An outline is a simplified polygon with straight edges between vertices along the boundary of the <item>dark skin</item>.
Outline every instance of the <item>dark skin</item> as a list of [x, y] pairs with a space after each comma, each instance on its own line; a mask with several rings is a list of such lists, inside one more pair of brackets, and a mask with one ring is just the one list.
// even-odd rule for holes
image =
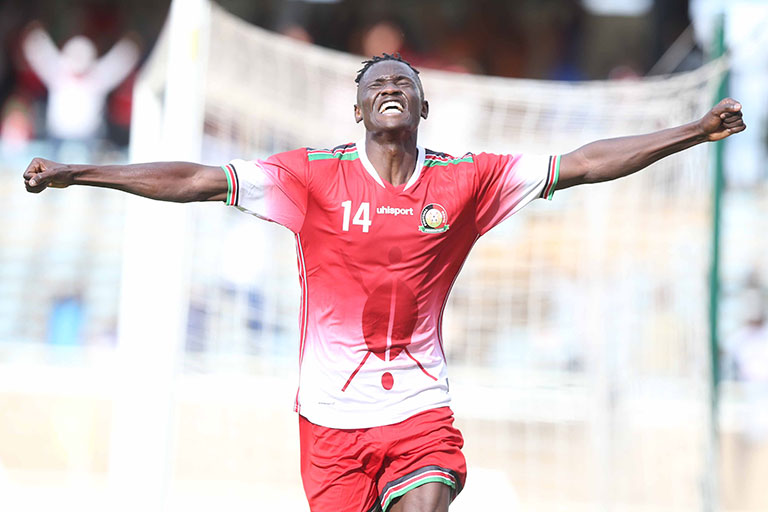
[[[354, 112], [356, 122], [363, 122], [366, 129], [365, 146], [366, 154], [381, 178], [395, 185], [405, 184], [413, 172], [417, 158], [417, 134], [420, 121], [427, 118], [429, 110], [419, 78], [408, 65], [396, 61], [384, 61], [372, 65], [360, 81]], [[728, 97], [717, 104], [699, 120], [679, 126], [647, 134], [596, 141], [562, 156], [556, 189], [611, 180], [632, 174], [665, 157], [701, 143], [721, 140], [746, 128], [742, 118], [741, 105]], [[106, 166], [62, 164], [35, 157], [22, 175], [28, 192], [38, 193], [49, 187], [62, 188], [72, 185], [85, 185], [111, 188], [154, 199], [174, 202], [221, 201], [227, 197], [227, 180], [220, 168], [185, 162], [167, 162]], [[408, 492], [390, 508], [390, 512], [447, 512], [450, 500], [450, 488], [441, 483], [429, 483]], [[388, 102], [391, 107], [382, 111]]]
[[[420, 120], [428, 118], [429, 104], [424, 98], [420, 80], [410, 67], [397, 61], [383, 61], [372, 66], [359, 82], [354, 113], [356, 122], [363, 122], [366, 130], [366, 154], [381, 178], [395, 185], [405, 184], [413, 173], [418, 154], [417, 147], [417, 133]], [[401, 104], [403, 108], [402, 112], [391, 109], [386, 113], [378, 112], [382, 105], [390, 100]]]

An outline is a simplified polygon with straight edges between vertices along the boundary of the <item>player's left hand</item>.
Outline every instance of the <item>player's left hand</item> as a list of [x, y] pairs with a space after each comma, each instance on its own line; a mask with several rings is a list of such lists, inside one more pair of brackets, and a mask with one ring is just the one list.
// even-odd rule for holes
[[746, 125], [743, 121], [742, 107], [740, 103], [730, 97], [722, 100], [709, 111], [699, 122], [699, 127], [707, 138], [708, 141], [716, 141], [721, 140], [733, 134], [738, 133], [746, 129]]

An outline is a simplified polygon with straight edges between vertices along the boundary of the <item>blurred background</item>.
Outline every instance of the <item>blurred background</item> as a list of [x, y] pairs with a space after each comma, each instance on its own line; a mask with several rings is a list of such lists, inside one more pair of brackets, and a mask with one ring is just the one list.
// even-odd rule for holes
[[645, 132], [695, 120], [726, 93], [743, 102], [748, 130], [719, 146], [697, 147], [618, 183], [559, 192], [551, 204], [533, 205], [480, 240], [455, 286], [443, 321], [458, 425], [465, 434], [470, 479], [451, 510], [768, 510], [768, 292], [766, 154], [768, 150], [768, 2], [756, 0], [518, 0], [371, 1], [293, 0], [204, 2], [4, 0], [0, 10], [0, 510], [207, 510], [213, 508], [307, 510], [299, 477], [297, 420], [291, 409], [297, 378], [299, 292], [291, 233], [218, 205], [167, 205], [86, 187], [26, 194], [20, 174], [34, 155], [77, 164], [182, 159], [220, 164], [234, 158], [256, 158], [300, 146], [331, 147], [361, 136], [352, 119], [355, 74], [364, 56], [397, 51], [421, 70], [432, 114], [420, 133], [420, 143], [442, 151], [565, 152], [596, 138]]

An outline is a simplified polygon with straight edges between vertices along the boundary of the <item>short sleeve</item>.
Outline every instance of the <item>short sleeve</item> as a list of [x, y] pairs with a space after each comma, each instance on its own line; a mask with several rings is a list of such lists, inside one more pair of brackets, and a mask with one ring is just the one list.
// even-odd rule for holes
[[501, 155], [482, 153], [474, 156], [476, 171], [476, 223], [479, 234], [483, 234], [537, 198], [552, 199], [559, 175], [560, 156], [514, 155]]
[[284, 226], [296, 233], [300, 232], [306, 214], [308, 198], [307, 185], [307, 160], [305, 148], [275, 155], [263, 160], [248, 161], [239, 159], [233, 160], [222, 167], [226, 174], [228, 185], [226, 204], [236, 207], [244, 212]]

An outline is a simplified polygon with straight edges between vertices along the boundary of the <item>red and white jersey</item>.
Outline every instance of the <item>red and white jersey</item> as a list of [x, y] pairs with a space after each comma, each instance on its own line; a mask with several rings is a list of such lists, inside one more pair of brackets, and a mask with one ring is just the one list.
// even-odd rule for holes
[[364, 428], [396, 423], [425, 410], [449, 404], [448, 382], [441, 333], [442, 317], [449, 291], [469, 251], [478, 237], [537, 197], [551, 199], [558, 176], [559, 156], [468, 154], [458, 158], [419, 147], [416, 168], [407, 184], [396, 187], [381, 179], [366, 156], [363, 143], [342, 145], [331, 150], [297, 149], [257, 161], [234, 160], [224, 167], [230, 185], [226, 203], [263, 219], [278, 223], [295, 232], [302, 294], [300, 320], [300, 380], [295, 409], [313, 423], [332, 428]]

